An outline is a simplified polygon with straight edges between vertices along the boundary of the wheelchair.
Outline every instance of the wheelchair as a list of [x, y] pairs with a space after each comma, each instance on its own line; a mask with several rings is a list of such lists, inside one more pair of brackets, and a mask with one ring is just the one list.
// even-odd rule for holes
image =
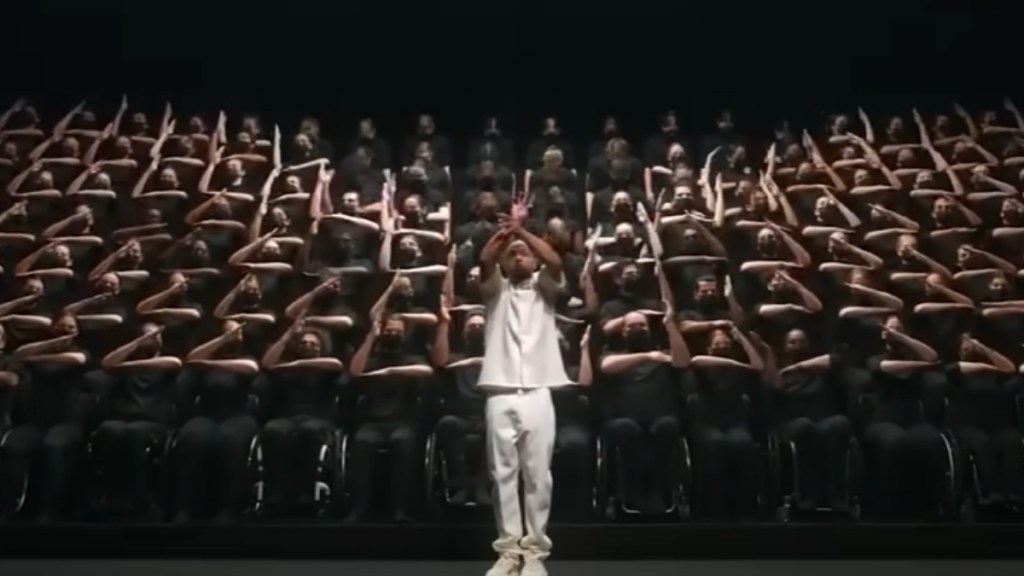
[[[943, 414], [930, 418], [926, 401], [920, 398], [917, 402], [917, 412], [922, 422], [939, 423], [937, 427], [945, 446], [946, 457], [945, 468], [943, 472], [943, 492], [938, 503], [940, 518], [947, 520], [957, 519], [959, 515], [960, 489], [963, 475], [961, 452], [958, 442], [952, 432], [942, 424]], [[856, 398], [859, 410], [857, 420], [858, 436], [862, 436], [867, 424], [872, 421], [877, 395], [871, 392], [861, 394]], [[861, 450], [866, 463], [868, 452], [866, 446]], [[863, 471], [865, 479], [869, 472], [868, 466], [864, 465]]]
[[[437, 436], [437, 425], [426, 438], [423, 461], [425, 482], [424, 489], [428, 512], [434, 518], [443, 518], [446, 512], [454, 509], [471, 510], [481, 507], [478, 502], [471, 500], [458, 504], [452, 501], [454, 492], [444, 451], [440, 447]], [[467, 469], [473, 469], [474, 465], [479, 467], [484, 465], [486, 439], [483, 431], [469, 433], [466, 438], [467, 452], [478, 457], [468, 459]], [[491, 481], [489, 477], [485, 480], [489, 489]]]
[[[995, 503], [986, 501], [984, 497], [984, 487], [979, 473], [975, 455], [964, 446], [959, 453], [959, 460], [960, 468], [957, 476], [959, 500], [959, 517], [963, 522], [972, 523], [984, 516], [1018, 517], [1024, 514], [1024, 506], [1014, 502], [1007, 502]], [[1024, 434], [1024, 395], [1015, 395], [1014, 400], [1014, 415], [1016, 428]], [[1020, 458], [1024, 461], [1024, 438], [1022, 438]]]
[[[784, 523], [789, 522], [793, 515], [794, 503], [799, 502], [802, 493], [799, 478], [799, 450], [794, 442], [784, 440], [778, 432], [772, 431], [766, 437], [770, 462], [769, 469], [772, 474], [772, 485], [770, 492], [776, 496], [775, 520]], [[863, 480], [863, 453], [859, 440], [855, 437], [851, 437], [846, 453], [845, 512], [850, 519], [857, 520], [861, 515], [861, 488]], [[812, 512], [835, 513], [840, 512], [829, 507], [818, 506]]]

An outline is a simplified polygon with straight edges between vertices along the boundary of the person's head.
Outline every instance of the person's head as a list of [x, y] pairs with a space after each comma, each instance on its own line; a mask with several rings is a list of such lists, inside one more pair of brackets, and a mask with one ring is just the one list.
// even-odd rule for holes
[[792, 293], [792, 288], [785, 278], [782, 272], [776, 272], [770, 276], [766, 285], [768, 291], [771, 297], [775, 301], [786, 301]]
[[360, 201], [360, 194], [356, 191], [348, 191], [343, 194], [340, 210], [343, 214], [354, 215], [358, 213], [361, 204]]
[[777, 253], [781, 243], [781, 239], [776, 231], [772, 228], [764, 227], [759, 230], [756, 237], [756, 244], [760, 253], [765, 256], [775, 255]]
[[295, 335], [293, 346], [293, 352], [296, 357], [302, 359], [307, 359], [316, 358], [324, 355], [329, 354], [329, 338], [322, 334], [317, 330], [309, 328], [304, 328]]
[[196, 151], [194, 139], [190, 136], [185, 135], [178, 138], [174, 144], [174, 155], [182, 157], [192, 157], [195, 155]]
[[205, 240], [198, 239], [191, 242], [190, 253], [191, 258], [196, 265], [204, 265], [210, 263], [210, 254], [209, 247]]
[[873, 175], [871, 171], [863, 167], [858, 167], [854, 172], [853, 182], [855, 186], [870, 186], [873, 181]]
[[927, 189], [933, 187], [935, 184], [935, 175], [933, 171], [929, 170], [921, 170], [915, 177], [914, 187], [918, 189]]
[[933, 128], [941, 134], [946, 133], [951, 127], [951, 120], [949, 116], [944, 114], [939, 114], [934, 119]]
[[626, 219], [632, 222], [633, 208], [633, 202], [628, 192], [623, 191], [619, 191], [613, 194], [611, 204], [612, 213], [618, 218]]
[[499, 137], [501, 133], [497, 117], [487, 117], [484, 123], [483, 133], [486, 137], [493, 138]]
[[1004, 275], [999, 274], [992, 277], [988, 284], [988, 299], [995, 301], [1008, 299], [1010, 295], [1011, 289], [1010, 283]]
[[632, 352], [639, 352], [651, 350], [653, 345], [648, 321], [645, 315], [638, 312], [628, 312], [623, 319], [623, 338], [628, 349]]
[[602, 130], [604, 135], [609, 138], [616, 138], [619, 134], [619, 125], [617, 119], [613, 116], [607, 116], [604, 121]]
[[133, 134], [141, 135], [147, 132], [149, 128], [147, 115], [142, 112], [136, 112], [132, 114], [129, 124], [130, 129]]
[[377, 135], [376, 127], [372, 119], [368, 118], [364, 118], [359, 122], [358, 133], [360, 138], [366, 140], [373, 140]]
[[226, 162], [225, 167], [225, 171], [228, 178], [233, 181], [240, 179], [245, 176], [245, 171], [243, 163], [238, 159], [231, 159]]
[[283, 257], [282, 251], [279, 243], [274, 240], [268, 240], [261, 248], [258, 256], [261, 261], [268, 262], [272, 262], [281, 261]]
[[762, 189], [753, 189], [747, 197], [747, 209], [755, 215], [762, 215], [767, 214], [769, 206], [767, 194]]
[[243, 130], [237, 133], [235, 138], [234, 145], [238, 153], [251, 153], [254, 149], [254, 137], [250, 132]]
[[49, 190], [55, 188], [53, 174], [48, 170], [42, 170], [35, 175], [34, 179], [34, 188], [38, 190]]
[[548, 219], [545, 231], [545, 239], [551, 246], [557, 250], [569, 250], [572, 246], [572, 239], [570, 230], [568, 224], [563, 218], [557, 217], [553, 217]]
[[299, 133], [294, 136], [292, 144], [295, 151], [301, 156], [306, 156], [312, 153], [313, 149], [313, 141], [306, 133]]
[[[895, 314], [891, 314], [883, 320], [883, 326], [890, 331], [902, 334], [905, 333], [905, 327], [899, 315]], [[895, 349], [895, 342], [891, 339], [883, 332], [882, 336], [886, 349], [891, 350]]]
[[43, 281], [37, 277], [31, 277], [26, 279], [22, 287], [22, 293], [26, 296], [31, 295], [35, 296], [38, 295], [40, 296], [44, 294], [44, 289], [45, 287]]
[[257, 138], [262, 134], [262, 122], [258, 115], [250, 114], [244, 116], [242, 122], [242, 130], [250, 134], [252, 137]]
[[794, 328], [786, 333], [783, 344], [783, 349], [784, 355], [792, 361], [799, 361], [805, 359], [810, 356], [810, 342], [806, 333], [801, 328]]
[[734, 125], [733, 116], [730, 110], [721, 110], [716, 118], [716, 125], [719, 131], [725, 133], [729, 133], [733, 131]]
[[841, 114], [834, 116], [831, 126], [832, 132], [835, 134], [845, 134], [849, 129], [849, 119], [846, 115]]
[[485, 330], [486, 321], [484, 315], [478, 311], [467, 315], [464, 322], [462, 335], [467, 347], [467, 352], [478, 354], [482, 353], [484, 348]]
[[406, 234], [400, 236], [397, 242], [397, 255], [402, 263], [409, 264], [417, 262], [422, 255], [422, 249], [416, 236], [410, 234]]
[[1024, 204], [1015, 198], [1008, 198], [1003, 200], [1000, 211], [1000, 216], [1004, 225], [1013, 226], [1018, 226], [1024, 223]]
[[955, 205], [951, 199], [944, 197], [939, 197], [933, 202], [932, 211], [932, 216], [935, 222], [941, 224], [947, 223], [955, 211]]
[[815, 176], [815, 172], [813, 164], [807, 161], [803, 161], [797, 166], [795, 176], [797, 181], [803, 183], [808, 183], [813, 180]]
[[529, 246], [523, 241], [518, 239], [511, 242], [506, 248], [501, 261], [501, 266], [505, 275], [509, 278], [512, 283], [517, 284], [521, 283], [529, 279], [539, 266], [536, 258]]
[[18, 148], [17, 143], [11, 140], [9, 140], [4, 142], [0, 148], [0, 157], [12, 160], [18, 159], [20, 154]]
[[850, 145], [846, 145], [841, 148], [840, 153], [840, 158], [843, 160], [851, 160], [856, 159], [861, 157], [861, 151], [856, 146]]
[[700, 309], [711, 309], [717, 307], [720, 303], [720, 298], [718, 282], [714, 276], [706, 275], [698, 278], [695, 283], [693, 297], [695, 302]]
[[833, 199], [827, 196], [820, 196], [815, 200], [814, 211], [815, 220], [821, 223], [829, 222], [836, 216], [838, 209]]
[[706, 244], [700, 234], [692, 227], [686, 227], [681, 234], [680, 245], [682, 254], [687, 255], [700, 255], [706, 253]]
[[542, 135], [548, 137], [556, 137], [560, 135], [560, 126], [557, 119], [554, 117], [548, 117], [544, 119], [542, 126]]
[[489, 141], [485, 141], [480, 147], [478, 151], [478, 156], [481, 163], [486, 162], [490, 162], [493, 170], [493, 164], [500, 158], [500, 152], [498, 146], [493, 142]]
[[371, 168], [374, 158], [374, 154], [372, 148], [368, 146], [358, 146], [353, 153], [355, 168], [360, 171], [365, 171]]
[[56, 267], [69, 268], [73, 266], [73, 261], [71, 252], [68, 246], [63, 243], [57, 243], [49, 249], [49, 253], [52, 260]]
[[76, 128], [86, 130], [95, 130], [98, 126], [98, 120], [95, 112], [89, 109], [85, 109], [76, 115], [73, 121], [73, 126]]
[[480, 270], [479, 266], [474, 266], [469, 269], [466, 275], [464, 288], [465, 288], [466, 295], [474, 298], [480, 295]]
[[897, 154], [896, 165], [897, 163], [897, 168], [914, 168], [917, 164], [916, 157], [913, 150], [908, 148], [901, 148]]
[[112, 181], [109, 173], [103, 172], [98, 172], [92, 178], [90, 184], [93, 189], [104, 190], [112, 190]]
[[160, 332], [160, 326], [152, 322], [144, 322], [139, 329], [139, 336], [150, 335], [150, 337], [143, 341], [138, 348], [139, 355], [143, 357], [153, 357], [159, 355], [163, 347], [163, 341]]
[[904, 120], [898, 116], [893, 116], [889, 121], [887, 128], [887, 132], [890, 137], [898, 140], [904, 136], [905, 132]]
[[796, 165], [805, 160], [806, 154], [803, 148], [799, 143], [791, 142], [786, 147], [783, 154], [783, 161], [788, 164]]
[[318, 119], [311, 117], [306, 117], [301, 122], [299, 131], [307, 136], [314, 142], [320, 139], [320, 125]]
[[223, 196], [214, 197], [214, 198], [208, 208], [207, 213], [211, 217], [216, 219], [227, 220], [232, 218], [232, 208], [230, 202]]
[[621, 292], [626, 295], [634, 295], [638, 293], [640, 289], [640, 284], [642, 280], [639, 266], [633, 262], [629, 262], [620, 266], [618, 281]]
[[978, 165], [971, 169], [971, 181], [976, 187], [983, 188], [987, 186], [987, 180], [990, 176], [990, 170], [988, 166], [982, 165]]
[[70, 158], [78, 158], [80, 154], [80, 144], [78, 140], [70, 135], [61, 140], [59, 147], [59, 152], [61, 157]]
[[564, 158], [562, 151], [558, 148], [554, 146], [551, 146], [543, 153], [542, 160], [544, 167], [549, 168], [557, 168], [563, 166]]
[[954, 161], [967, 161], [970, 154], [970, 147], [966, 141], [962, 140], [957, 140], [954, 144], [952, 150], [952, 156]]
[[733, 355], [734, 342], [730, 331], [722, 329], [713, 329], [710, 333], [708, 341], [708, 347], [707, 351], [708, 355], [728, 358]]
[[73, 313], [63, 312], [57, 315], [53, 320], [50, 329], [54, 337], [78, 335], [78, 323]]
[[861, 267], [855, 267], [850, 270], [849, 277], [849, 283], [853, 285], [867, 287], [872, 287], [874, 283], [868, 269]]
[[416, 159], [423, 161], [426, 165], [430, 165], [434, 158], [434, 152], [432, 147], [429, 142], [423, 141], [418, 144], [415, 151]]
[[161, 211], [157, 208], [148, 208], [144, 213], [143, 218], [144, 224], [160, 224], [164, 222], [163, 216]]
[[286, 210], [285, 210], [279, 206], [275, 206], [270, 213], [270, 219], [274, 227], [278, 228], [279, 231], [284, 231], [290, 229], [292, 224], [291, 219]]
[[663, 115], [660, 120], [660, 128], [664, 134], [673, 134], [678, 132], [678, 120], [674, 111], [670, 111]]
[[294, 174], [290, 174], [285, 178], [283, 183], [284, 193], [288, 194], [301, 193], [302, 191], [302, 183], [300, 177]]
[[736, 188], [736, 195], [749, 201], [751, 196], [757, 188], [757, 184], [751, 178], [744, 176], [737, 181]]
[[100, 276], [96, 284], [96, 288], [99, 293], [108, 294], [116, 294], [120, 292], [120, 280], [116, 273], [109, 272]]
[[686, 209], [694, 207], [695, 197], [692, 185], [686, 184], [679, 184], [674, 187], [673, 192], [673, 207], [680, 209]]
[[996, 111], [992, 110], [987, 110], [981, 115], [980, 122], [981, 126], [985, 127], [994, 126], [998, 124], [998, 115]]
[[379, 339], [381, 349], [387, 352], [394, 353], [400, 352], [405, 341], [406, 329], [406, 325], [402, 316], [395, 314], [384, 317], [380, 330], [380, 335]]
[[737, 145], [730, 147], [727, 157], [729, 164], [734, 167], [746, 166], [747, 152], [745, 147], [741, 145]]
[[132, 152], [132, 144], [130, 139], [126, 136], [118, 136], [114, 142], [113, 149], [113, 157], [116, 159], [121, 159], [128, 158]]
[[412, 194], [405, 198], [402, 205], [402, 214], [407, 221], [414, 224], [419, 222], [423, 219], [424, 211], [421, 199], [418, 195]]
[[909, 234], [904, 234], [897, 237], [896, 244], [896, 251], [898, 255], [905, 260], [909, 257], [908, 251], [916, 250], [918, 246], [917, 238], [913, 235]]
[[667, 159], [670, 165], [683, 161], [686, 156], [685, 148], [680, 143], [674, 142], [667, 148]]
[[238, 292], [236, 301], [241, 309], [246, 310], [254, 310], [258, 308], [262, 301], [262, 291], [258, 281], [253, 278], [243, 282]]
[[418, 133], [422, 136], [432, 136], [434, 133], [436, 128], [433, 116], [429, 114], [420, 114], [418, 118]]
[[174, 190], [179, 188], [179, 178], [177, 172], [174, 168], [168, 166], [161, 170], [158, 177], [158, 182], [161, 190]]

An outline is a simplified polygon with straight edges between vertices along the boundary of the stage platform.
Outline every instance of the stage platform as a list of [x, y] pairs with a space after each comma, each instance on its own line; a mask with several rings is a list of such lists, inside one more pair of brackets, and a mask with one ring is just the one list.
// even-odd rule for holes
[[[209, 525], [60, 524], [44, 526], [11, 523], [0, 525], [0, 558], [179, 558], [399, 560], [489, 560], [493, 527], [477, 524], [356, 525], [280, 523], [221, 526]], [[871, 523], [715, 524], [690, 523], [657, 525], [594, 524], [590, 525], [554, 525], [549, 529], [559, 560], [821, 559], [934, 559], [955, 558], [1024, 559], [1024, 524], [875, 524]]]

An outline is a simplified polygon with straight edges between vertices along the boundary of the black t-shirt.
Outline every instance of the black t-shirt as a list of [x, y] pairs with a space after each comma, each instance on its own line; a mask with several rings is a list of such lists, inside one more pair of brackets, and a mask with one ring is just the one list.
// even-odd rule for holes
[[782, 388], [774, 392], [771, 414], [775, 422], [784, 422], [802, 417], [816, 420], [843, 413], [844, 396], [840, 387], [840, 379], [836, 377], [841, 359], [837, 354], [829, 354], [830, 366], [825, 370], [793, 370], [782, 375]]
[[875, 398], [873, 420], [905, 425], [918, 422], [924, 417], [924, 406], [922, 377], [925, 372], [921, 370], [913, 370], [894, 372], [883, 372], [880, 367], [882, 361], [890, 358], [884, 354], [880, 354], [867, 359], [867, 366], [870, 372]]
[[604, 397], [605, 418], [625, 417], [644, 423], [652, 422], [660, 417], [677, 415], [678, 409], [678, 397], [676, 383], [676, 372], [671, 365], [660, 362], [646, 362], [620, 373], [605, 375], [602, 380], [607, 391]]
[[126, 368], [118, 368], [109, 373], [112, 386], [110, 393], [110, 408], [112, 418], [124, 420], [145, 420], [161, 423], [170, 423], [174, 416], [173, 393], [179, 370], [161, 370]]
[[25, 364], [28, 383], [25, 392], [24, 416], [33, 423], [39, 425], [49, 425], [76, 420], [82, 417], [82, 393], [86, 374], [90, 365], [88, 351], [77, 349], [71, 349], [64, 352], [80, 352], [86, 354], [86, 363], [79, 365], [63, 365], [46, 362], [33, 362]]
[[[421, 379], [404, 377], [379, 376], [366, 379], [365, 386], [366, 405], [365, 410], [360, 416], [367, 421], [410, 421], [416, 417], [417, 401]], [[417, 365], [427, 365], [425, 359], [405, 352], [393, 353], [385, 353], [374, 351], [367, 363], [366, 372], [371, 372], [390, 367]]]
[[332, 421], [334, 402], [343, 376], [338, 372], [298, 367], [276, 368], [266, 373], [269, 386], [270, 409], [275, 417], [310, 416]]
[[948, 415], [950, 423], [955, 426], [970, 426], [992, 431], [1013, 427], [1015, 419], [1015, 402], [1014, 397], [1017, 391], [1016, 379], [1011, 376], [993, 371], [985, 371], [965, 374], [960, 369], [959, 363], [952, 363], [946, 366], [946, 374], [949, 384], [949, 404]]
[[183, 389], [184, 408], [199, 415], [218, 420], [244, 415], [248, 413], [250, 387], [253, 377], [239, 374], [217, 368], [190, 367], [183, 371], [179, 383]]
[[696, 367], [692, 369], [696, 384], [696, 391], [701, 401], [698, 413], [693, 415], [695, 421], [706, 425], [719, 426], [732, 426], [747, 422], [752, 414], [751, 403], [754, 399], [752, 396], [759, 386], [759, 375], [751, 368], [736, 366], [723, 366], [721, 367]]
[[[486, 400], [486, 396], [478, 385], [481, 368], [478, 364], [470, 366], [463, 366], [447, 369], [444, 377], [451, 385], [448, 400], [450, 408], [449, 412], [460, 417], [472, 420], [482, 420], [484, 416], [484, 407]], [[450, 355], [450, 362], [462, 361], [474, 357], [468, 354], [460, 353], [454, 353]]]

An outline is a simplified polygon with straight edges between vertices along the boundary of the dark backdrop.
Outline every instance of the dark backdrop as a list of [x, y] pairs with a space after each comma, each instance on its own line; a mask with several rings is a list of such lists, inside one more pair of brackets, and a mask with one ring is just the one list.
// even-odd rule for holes
[[0, 23], [6, 79], [1, 89], [6, 99], [25, 92], [53, 115], [85, 96], [115, 105], [119, 93], [128, 91], [133, 105], [146, 104], [157, 112], [161, 101], [171, 99], [178, 111], [227, 109], [260, 112], [291, 133], [304, 113], [317, 115], [336, 142], [347, 138], [359, 116], [374, 116], [386, 134], [404, 133], [418, 111], [433, 111], [442, 130], [457, 138], [478, 130], [483, 116], [496, 112], [523, 148], [545, 114], [557, 114], [576, 139], [595, 137], [602, 113], [618, 113], [629, 134], [648, 133], [663, 110], [676, 109], [688, 133], [709, 129], [718, 106], [735, 109], [741, 130], [764, 130], [783, 116], [816, 128], [827, 113], [862, 103], [877, 117], [915, 102], [925, 109], [947, 107], [956, 98], [970, 108], [998, 104], [1001, 94], [1017, 92], [1023, 4], [1020, 0], [836, 0], [769, 2], [730, 0], [567, 2], [437, 2], [268, 0], [241, 3], [236, 0], [124, 1], [27, 0], [2, 3], [7, 15]]

